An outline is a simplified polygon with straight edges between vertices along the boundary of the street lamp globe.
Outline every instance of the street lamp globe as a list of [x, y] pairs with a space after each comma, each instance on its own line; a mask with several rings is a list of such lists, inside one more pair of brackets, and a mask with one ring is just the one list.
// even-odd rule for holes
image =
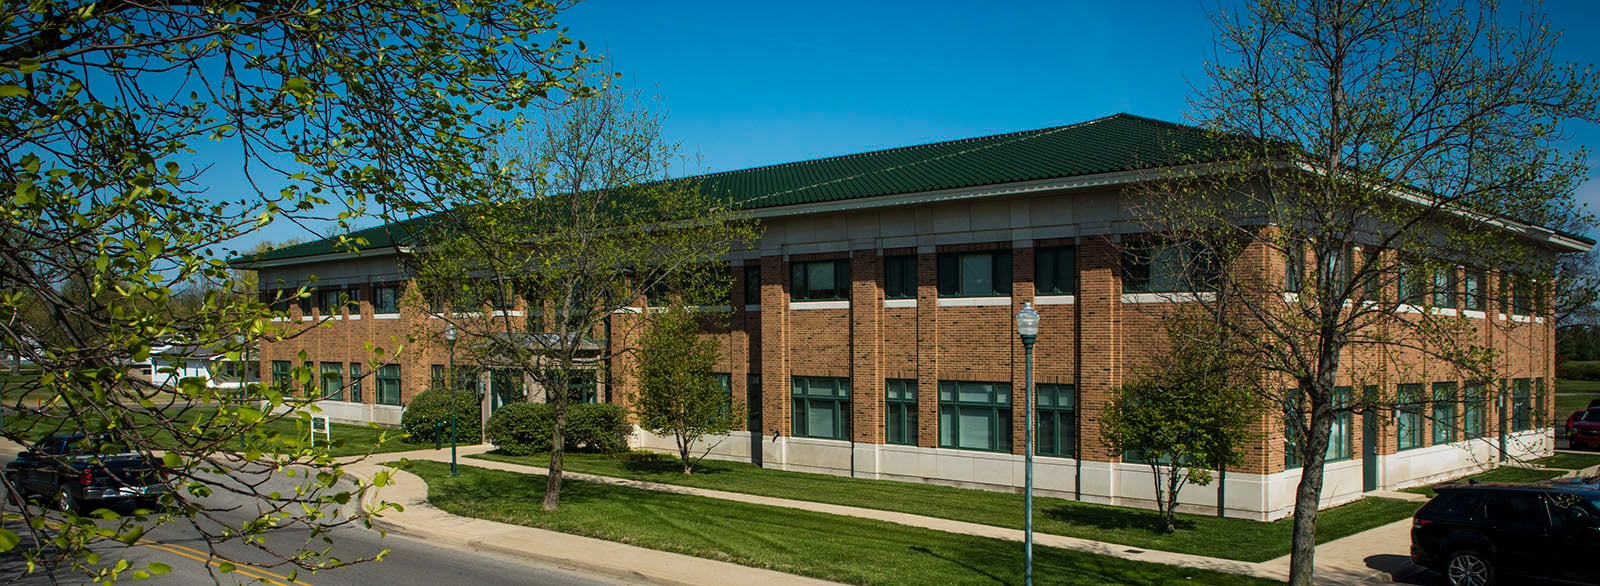
[[1032, 308], [1031, 302], [1025, 302], [1024, 307], [1016, 316], [1017, 333], [1021, 336], [1031, 338], [1037, 335], [1040, 317], [1037, 311]]
[[457, 332], [455, 326], [448, 323], [444, 331], [444, 337], [446, 341], [452, 343], [456, 341], [457, 337]]

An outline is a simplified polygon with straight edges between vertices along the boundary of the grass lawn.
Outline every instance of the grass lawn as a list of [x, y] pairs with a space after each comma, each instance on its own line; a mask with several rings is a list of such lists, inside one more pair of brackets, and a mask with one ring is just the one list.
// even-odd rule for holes
[[1600, 454], [1588, 453], [1583, 454], [1562, 452], [1552, 456], [1531, 461], [1531, 464], [1549, 468], [1556, 468], [1570, 470], [1576, 470], [1600, 464]]
[[[568, 481], [563, 484], [561, 510], [550, 514], [541, 510], [544, 477], [462, 466], [459, 477], [450, 478], [448, 464], [417, 461], [406, 468], [428, 482], [430, 503], [453, 514], [547, 529], [836, 581], [859, 584], [1013, 584], [1022, 582], [1022, 548], [1020, 543], [940, 532], [884, 522], [623, 487]], [[1043, 547], [1035, 547], [1035, 577], [1042, 584], [1273, 584], [1259, 579], [1145, 563]]]
[[1555, 413], [1557, 424], [1564, 422], [1568, 414], [1574, 411], [1585, 407], [1590, 400], [1600, 396], [1600, 381], [1593, 381], [1557, 379], [1555, 383], [1556, 392], [1555, 401]]
[[[1518, 483], [1535, 482], [1552, 479], [1562, 475], [1566, 472], [1562, 470], [1539, 470], [1511, 467], [1507, 466], [1489, 470], [1479, 474], [1459, 479], [1447, 483], [1466, 483], [1470, 480], [1475, 480], [1479, 482], [1503, 482]], [[1433, 489], [1437, 484], [1409, 488], [1401, 490], [1431, 497], [1436, 494]]]
[[[565, 470], [629, 479], [900, 512], [1019, 529], [1023, 526], [1023, 495], [917, 483], [859, 479], [764, 469], [750, 464], [705, 460], [687, 477], [678, 472], [675, 459], [658, 454], [636, 452], [622, 455], [567, 454]], [[1153, 549], [1254, 562], [1273, 559], [1289, 554], [1292, 519], [1268, 523], [1203, 515], [1179, 515], [1177, 533], [1165, 534], [1154, 530], [1158, 520], [1154, 511], [1035, 496], [1035, 531]], [[1369, 498], [1322, 512], [1318, 522], [1318, 542], [1326, 542], [1411, 516], [1420, 505], [1390, 499]], [[491, 453], [474, 457], [544, 467], [549, 456], [511, 457]], [[1214, 487], [1190, 487], [1184, 490], [1210, 490]]]

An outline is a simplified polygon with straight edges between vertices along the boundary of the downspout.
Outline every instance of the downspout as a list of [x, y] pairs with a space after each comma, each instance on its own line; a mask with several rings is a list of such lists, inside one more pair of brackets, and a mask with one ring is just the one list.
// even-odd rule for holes
[[1081, 394], [1077, 385], [1073, 385], [1074, 393], [1075, 439], [1074, 455], [1075, 465], [1074, 485], [1075, 500], [1081, 501], [1082, 457], [1082, 415], [1083, 405], [1081, 401]]

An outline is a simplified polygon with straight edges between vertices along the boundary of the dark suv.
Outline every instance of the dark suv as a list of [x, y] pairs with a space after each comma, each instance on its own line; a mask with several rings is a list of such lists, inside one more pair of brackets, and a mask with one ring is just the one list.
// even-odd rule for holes
[[1600, 557], [1600, 485], [1590, 482], [1547, 482], [1534, 484], [1507, 484], [1495, 483], [1444, 485], [1436, 488], [1437, 495], [1413, 515], [1411, 558], [1419, 565], [1442, 572], [1451, 586], [1486, 586], [1514, 576], [1577, 584], [1600, 584], [1594, 561]]

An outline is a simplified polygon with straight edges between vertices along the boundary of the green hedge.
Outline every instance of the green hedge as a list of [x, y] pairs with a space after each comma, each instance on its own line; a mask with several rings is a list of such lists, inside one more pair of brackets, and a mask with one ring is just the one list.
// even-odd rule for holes
[[[554, 416], [553, 406], [542, 403], [512, 403], [499, 408], [490, 418], [486, 432], [487, 438], [502, 453], [510, 455], [529, 455], [550, 450]], [[604, 404], [574, 404], [568, 406], [565, 439], [565, 450], [610, 453], [628, 451], [627, 437], [633, 429], [626, 421], [624, 410], [616, 405]]]
[[1557, 366], [1556, 378], [1572, 380], [1600, 381], [1600, 362], [1588, 361], [1569, 361], [1561, 363]]
[[482, 436], [480, 427], [481, 411], [478, 397], [470, 391], [457, 391], [452, 395], [451, 391], [430, 389], [417, 394], [406, 407], [402, 417], [402, 427], [407, 433], [406, 442], [417, 444], [432, 444], [437, 438], [441, 444], [450, 441], [450, 419], [449, 402], [453, 395], [456, 403], [456, 435], [458, 444], [474, 445], [482, 442]]

